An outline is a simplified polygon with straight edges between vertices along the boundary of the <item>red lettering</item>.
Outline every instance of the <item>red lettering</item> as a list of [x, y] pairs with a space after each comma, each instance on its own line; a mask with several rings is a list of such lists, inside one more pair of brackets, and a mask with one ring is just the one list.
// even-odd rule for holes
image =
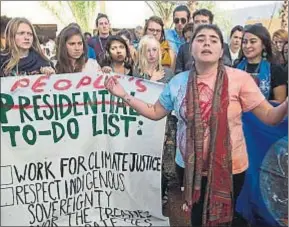
[[101, 84], [103, 77], [103, 75], [102, 75], [98, 77], [97, 78], [93, 84], [94, 88], [99, 89], [104, 89], [105, 88], [103, 84], [102, 86]]
[[86, 86], [90, 84], [91, 82], [91, 77], [87, 76], [84, 76], [84, 78], [83, 76], [79, 82], [76, 87], [77, 89], [82, 86]]
[[144, 92], [148, 89], [147, 88], [142, 82], [144, 81], [141, 79], [136, 80], [136, 83], [135, 83], [138, 88], [137, 89], [138, 92]]
[[20, 79], [13, 84], [13, 86], [12, 86], [10, 91], [12, 92], [16, 90], [17, 88], [21, 88], [28, 87], [28, 86], [30, 82], [31, 81], [27, 78], [23, 78], [21, 79]]
[[[72, 85], [71, 81], [66, 79], [61, 79], [57, 81], [54, 85], [54, 89], [62, 91], [64, 90], [68, 90]], [[66, 83], [66, 85], [61, 87], [60, 84], [62, 83]]]
[[32, 88], [33, 92], [37, 93], [38, 92], [43, 92], [43, 88], [38, 88], [41, 87], [42, 87], [46, 85], [46, 83], [41, 81], [43, 80], [41, 79], [45, 79], [46, 80], [50, 78], [50, 76], [48, 75], [44, 75], [46, 76], [40, 76], [33, 84]]
[[119, 75], [114, 75], [113, 77], [117, 79], [121, 79], [121, 76]]
[[130, 82], [134, 80], [134, 77], [129, 77], [128, 81], [129, 79], [129, 83]]

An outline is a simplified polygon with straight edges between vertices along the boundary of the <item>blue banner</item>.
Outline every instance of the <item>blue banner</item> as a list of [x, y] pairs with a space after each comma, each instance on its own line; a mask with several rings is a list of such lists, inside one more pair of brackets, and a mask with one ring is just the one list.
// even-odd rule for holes
[[263, 123], [250, 112], [243, 114], [243, 127], [249, 159], [249, 167], [246, 173], [246, 177], [244, 185], [238, 200], [236, 209], [244, 218], [248, 220], [251, 225], [260, 226], [287, 226], [288, 222], [288, 138], [288, 118], [287, 118], [277, 126], [268, 126]]

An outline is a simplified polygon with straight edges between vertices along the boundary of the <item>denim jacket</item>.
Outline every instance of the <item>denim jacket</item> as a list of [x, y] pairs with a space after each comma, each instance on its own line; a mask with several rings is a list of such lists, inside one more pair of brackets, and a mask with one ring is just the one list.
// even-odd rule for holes
[[177, 55], [178, 52], [181, 45], [185, 43], [185, 39], [184, 38], [179, 36], [175, 29], [168, 29], [166, 30], [165, 31], [165, 37], [167, 41], [169, 41], [170, 46], [176, 55]]

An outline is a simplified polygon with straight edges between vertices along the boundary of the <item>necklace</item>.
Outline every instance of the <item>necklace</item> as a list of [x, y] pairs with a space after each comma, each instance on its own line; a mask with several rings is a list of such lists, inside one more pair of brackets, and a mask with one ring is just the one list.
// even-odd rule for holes
[[102, 53], [104, 52], [104, 50], [103, 45], [99, 36], [98, 37], [98, 38], [100, 45]]
[[260, 61], [258, 65], [253, 72], [249, 72], [248, 71], [247, 67], [249, 63], [247, 64], [246, 65], [244, 70], [245, 70], [246, 73], [247, 71], [253, 78], [254, 79], [256, 80], [258, 76], [261, 62]]

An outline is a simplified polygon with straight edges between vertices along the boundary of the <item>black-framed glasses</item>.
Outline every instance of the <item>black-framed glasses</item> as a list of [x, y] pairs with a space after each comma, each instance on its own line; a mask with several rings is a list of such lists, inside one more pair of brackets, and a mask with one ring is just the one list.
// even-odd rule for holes
[[152, 33], [156, 33], [154, 32], [158, 33], [161, 33], [162, 30], [158, 29], [148, 28], [147, 30], [151, 32]]
[[174, 18], [174, 23], [177, 24], [180, 22], [183, 24], [184, 24], [188, 21], [187, 20], [186, 18]]

